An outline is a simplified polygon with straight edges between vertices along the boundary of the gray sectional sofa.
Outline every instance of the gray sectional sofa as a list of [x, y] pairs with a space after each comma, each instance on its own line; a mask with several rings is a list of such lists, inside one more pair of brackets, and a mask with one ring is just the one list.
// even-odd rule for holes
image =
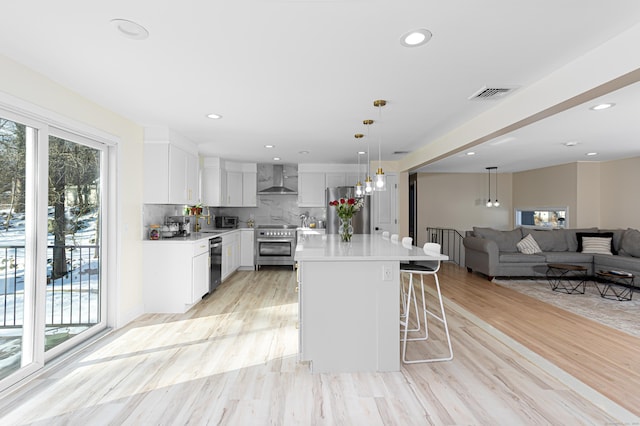
[[[476, 272], [486, 275], [490, 280], [496, 277], [545, 277], [548, 263], [563, 263], [583, 266], [587, 267], [589, 276], [600, 270], [608, 271], [617, 270], [628, 272], [640, 277], [640, 231], [633, 229], [600, 230], [596, 228], [578, 229], [539, 230], [519, 228], [509, 231], [502, 231], [489, 228], [474, 227], [473, 231], [468, 231], [463, 241], [466, 267], [469, 272]], [[586, 237], [611, 238], [611, 254], [584, 253], [579, 246]], [[519, 251], [518, 243], [530, 233], [541, 251], [534, 254], [525, 254]]]

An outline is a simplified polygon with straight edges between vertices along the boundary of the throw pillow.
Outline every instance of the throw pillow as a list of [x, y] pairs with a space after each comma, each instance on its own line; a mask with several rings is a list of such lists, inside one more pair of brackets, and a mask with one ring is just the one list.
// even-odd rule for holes
[[531, 234], [543, 252], [563, 252], [568, 251], [568, 245], [563, 230], [535, 230], [523, 228], [523, 235]]
[[522, 232], [520, 228], [517, 228], [511, 231], [502, 231], [488, 228], [473, 227], [474, 235], [478, 236], [478, 237], [492, 240], [496, 242], [500, 252], [518, 252], [516, 245], [518, 241], [523, 237]]
[[640, 257], [640, 231], [630, 228], [625, 231], [620, 244], [620, 254], [628, 256], [636, 257]]
[[595, 232], [579, 232], [576, 233], [578, 245], [577, 252], [583, 252], [583, 237], [594, 237], [607, 238], [611, 238], [611, 246], [609, 251], [613, 253], [613, 232], [601, 232], [603, 233]]
[[520, 252], [526, 254], [533, 254], [542, 252], [539, 246], [536, 241], [531, 234], [527, 234], [525, 237], [516, 244], [517, 247]]
[[611, 249], [611, 245], [612, 237], [603, 238], [601, 237], [583, 237], [582, 246], [582, 253], [597, 254], [603, 254], [612, 255]]

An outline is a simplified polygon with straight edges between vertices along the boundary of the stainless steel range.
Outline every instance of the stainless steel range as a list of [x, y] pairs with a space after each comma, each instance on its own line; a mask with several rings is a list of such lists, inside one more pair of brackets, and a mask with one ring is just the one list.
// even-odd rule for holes
[[255, 258], [256, 268], [258, 269], [263, 265], [284, 265], [294, 267], [295, 263], [294, 258], [297, 239], [297, 225], [257, 225], [255, 232]]

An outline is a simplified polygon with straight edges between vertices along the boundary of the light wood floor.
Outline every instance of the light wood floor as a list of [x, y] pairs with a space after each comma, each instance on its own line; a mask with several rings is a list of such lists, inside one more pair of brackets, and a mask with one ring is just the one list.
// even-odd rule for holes
[[[294, 274], [289, 270], [268, 270], [236, 273], [211, 296], [184, 315], [147, 315], [102, 339], [14, 391], [4, 395], [0, 401], [0, 425], [26, 424], [60, 425], [140, 424], [321, 425], [422, 425], [609, 424], [638, 422], [638, 341], [607, 328], [593, 333], [594, 324], [507, 290], [456, 267], [445, 266], [440, 275], [445, 294], [452, 299], [445, 303], [456, 357], [451, 362], [405, 366], [397, 373], [310, 374], [307, 365], [297, 363], [297, 298]], [[627, 402], [627, 411], [584, 386], [552, 365], [567, 369], [583, 361], [573, 374], [585, 383], [593, 377], [600, 392]], [[435, 327], [428, 343], [413, 343], [409, 356], [442, 350], [442, 333]], [[505, 334], [549, 359], [551, 363], [522, 348]], [[622, 368], [621, 379], [605, 366], [609, 363]]]

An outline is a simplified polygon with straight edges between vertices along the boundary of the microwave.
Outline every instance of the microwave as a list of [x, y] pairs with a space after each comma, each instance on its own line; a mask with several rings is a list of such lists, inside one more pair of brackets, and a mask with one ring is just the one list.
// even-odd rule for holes
[[236, 216], [216, 216], [215, 219], [215, 227], [218, 228], [237, 228], [238, 224], [238, 217]]

